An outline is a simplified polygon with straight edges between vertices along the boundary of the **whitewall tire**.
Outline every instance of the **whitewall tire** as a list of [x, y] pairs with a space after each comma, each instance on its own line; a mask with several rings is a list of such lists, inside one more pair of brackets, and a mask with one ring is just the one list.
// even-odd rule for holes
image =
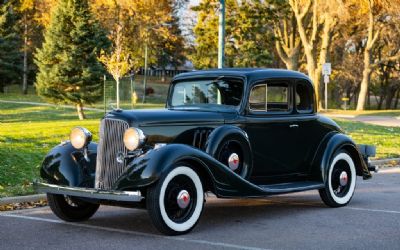
[[331, 207], [338, 207], [347, 205], [350, 201], [354, 193], [355, 188], [356, 184], [356, 172], [355, 165], [353, 160], [347, 151], [341, 150], [335, 154], [330, 164], [327, 177], [325, 181], [325, 188], [319, 190], [321, 198], [325, 204]]
[[147, 208], [151, 219], [156, 228], [161, 232], [168, 235], [175, 235], [187, 233], [194, 228], [198, 221], [202, 212], [204, 204], [204, 193], [201, 181], [199, 176], [192, 168], [185, 166], [177, 166], [159, 180], [154, 186], [148, 189], [146, 200]]

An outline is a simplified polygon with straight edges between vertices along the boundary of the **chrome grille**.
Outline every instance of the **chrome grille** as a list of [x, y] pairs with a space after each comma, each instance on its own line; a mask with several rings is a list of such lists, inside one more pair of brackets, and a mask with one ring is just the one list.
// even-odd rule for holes
[[105, 190], [110, 190], [115, 182], [120, 176], [126, 168], [125, 162], [121, 163], [117, 162], [117, 157], [119, 153], [127, 154], [127, 150], [124, 145], [123, 140], [124, 131], [130, 127], [127, 122], [121, 120], [109, 119], [103, 119], [101, 123], [100, 128], [99, 136], [100, 138], [98, 146], [96, 167], [95, 188]]

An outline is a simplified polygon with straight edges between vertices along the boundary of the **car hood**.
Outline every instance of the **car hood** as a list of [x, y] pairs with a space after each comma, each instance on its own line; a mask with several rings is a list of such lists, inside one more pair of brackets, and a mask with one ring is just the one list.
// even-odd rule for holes
[[217, 124], [224, 123], [225, 119], [229, 116], [236, 114], [236, 111], [228, 112], [224, 113], [224, 112], [207, 111], [199, 110], [185, 110], [163, 109], [158, 109], [156, 110], [115, 110], [107, 114], [105, 118], [114, 119], [119, 119], [127, 121], [131, 126], [140, 127], [150, 126], [171, 125], [188, 125]]

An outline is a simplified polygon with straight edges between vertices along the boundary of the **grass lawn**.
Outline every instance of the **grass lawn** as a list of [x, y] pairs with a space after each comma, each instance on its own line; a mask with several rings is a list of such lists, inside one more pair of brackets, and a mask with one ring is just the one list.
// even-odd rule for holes
[[363, 111], [347, 110], [334, 109], [330, 109], [330, 110], [320, 112], [323, 114], [339, 114], [346, 115], [365, 116], [383, 116], [396, 117], [400, 117], [400, 110], [367, 110]]
[[[93, 111], [85, 111], [88, 119], [84, 121], [79, 121], [74, 109], [57, 107], [41, 106], [36, 106], [21, 104], [0, 103], [0, 197], [16, 195], [21, 195], [30, 194], [34, 192], [30, 184], [32, 180], [38, 177], [40, 165], [43, 158], [48, 151], [63, 140], [67, 139], [71, 128], [78, 125], [86, 127], [93, 132], [95, 142], [98, 138], [98, 134], [99, 119], [103, 116], [103, 112]], [[340, 125], [359, 143], [373, 144], [378, 146], [378, 158], [395, 157], [400, 155], [400, 128], [390, 128], [365, 124], [357, 122], [351, 122], [343, 120], [337, 120]], [[149, 104], [137, 106], [138, 108], [161, 107], [163, 104]], [[4, 99], [0, 94], [0, 100]]]
[[359, 144], [369, 144], [377, 146], [377, 153], [376, 158], [387, 158], [400, 157], [400, 127], [387, 127], [375, 125], [365, 124], [367, 123], [349, 121], [341, 119], [334, 119], [345, 131], [348, 134]]

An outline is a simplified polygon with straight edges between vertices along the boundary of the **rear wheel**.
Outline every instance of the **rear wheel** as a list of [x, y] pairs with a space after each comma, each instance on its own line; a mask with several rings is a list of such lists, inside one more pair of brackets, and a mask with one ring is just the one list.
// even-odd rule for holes
[[47, 193], [47, 197], [48, 203], [51, 209], [56, 216], [65, 221], [74, 222], [80, 221], [84, 221], [88, 219], [95, 214], [99, 207], [99, 205], [82, 201], [78, 199], [69, 196], [52, 194]]
[[175, 235], [187, 233], [194, 228], [198, 221], [202, 212], [204, 203], [204, 194], [201, 181], [197, 173], [192, 169], [186, 166], [180, 166], [175, 168], [170, 172], [159, 180], [156, 185], [148, 189], [146, 199], [147, 207], [151, 220], [156, 228], [161, 232], [168, 235]]
[[331, 162], [328, 173], [327, 179], [325, 183], [325, 188], [318, 190], [321, 198], [325, 204], [331, 207], [338, 207], [347, 205], [350, 201], [354, 193], [355, 188], [356, 184], [356, 172], [354, 163], [351, 157], [347, 151], [342, 150], [335, 154]]

